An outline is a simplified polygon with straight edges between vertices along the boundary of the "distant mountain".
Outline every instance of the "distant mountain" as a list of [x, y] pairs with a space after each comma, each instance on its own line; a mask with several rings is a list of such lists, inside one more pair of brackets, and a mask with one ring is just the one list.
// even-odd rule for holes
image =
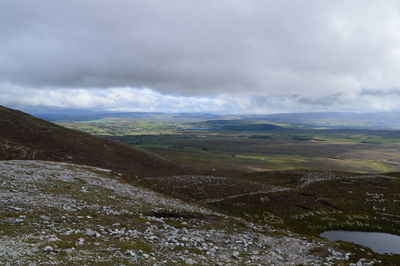
[[98, 113], [84, 111], [80, 112], [73, 111], [62, 113], [32, 113], [38, 117], [53, 122], [66, 122], [83, 121], [98, 120], [106, 118], [135, 119], [170, 120], [171, 121], [204, 121], [227, 120], [263, 120], [271, 122], [297, 126], [304, 127], [319, 128], [319, 127], [344, 129], [342, 128], [361, 129], [400, 129], [400, 112], [385, 112], [365, 113], [343, 112], [324, 112], [302, 113], [263, 114], [227, 114], [189, 113], [176, 113], [130, 112], [119, 112], [121, 113], [111, 112]]
[[99, 167], [121, 171], [134, 175], [143, 176], [156, 176], [173, 174], [181, 172], [181, 168], [167, 160], [157, 155], [137, 147], [120, 143], [62, 127], [40, 119], [38, 119], [25, 113], [0, 106], [0, 160], [39, 160], [60, 161]]
[[220, 119], [226, 117], [222, 115], [202, 113], [171, 113], [149, 112], [101, 112], [103, 113], [95, 112], [88, 112], [84, 110], [82, 112], [78, 112], [74, 111], [62, 113], [31, 113], [35, 116], [42, 119], [53, 122], [68, 122], [85, 121], [98, 120], [106, 118], [133, 119], [144, 119], [167, 120], [174, 121], [197, 120], [201, 120]]
[[316, 112], [314, 113], [286, 113], [280, 114], [258, 115], [241, 115], [239, 119], [258, 120], [265, 120], [280, 123], [284, 123], [298, 126], [313, 127], [342, 128], [365, 129], [400, 129], [400, 112], [388, 112], [366, 113], [338, 112]]

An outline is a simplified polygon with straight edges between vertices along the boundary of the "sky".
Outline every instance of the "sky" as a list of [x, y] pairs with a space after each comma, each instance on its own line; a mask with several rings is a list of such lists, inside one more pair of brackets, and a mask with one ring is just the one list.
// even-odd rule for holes
[[400, 1], [396, 0], [166, 0], [35, 0], [1, 0], [0, 5], [0, 105], [25, 110], [67, 110], [189, 112], [232, 113], [263, 113], [337, 111], [353, 111], [362, 112], [400, 111]]

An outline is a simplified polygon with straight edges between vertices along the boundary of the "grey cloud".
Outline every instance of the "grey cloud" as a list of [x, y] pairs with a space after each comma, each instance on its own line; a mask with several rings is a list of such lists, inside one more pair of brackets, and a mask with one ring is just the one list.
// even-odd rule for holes
[[395, 88], [387, 90], [367, 89], [364, 89], [358, 94], [364, 96], [394, 96], [392, 95], [396, 96], [400, 96], [400, 88]]
[[349, 101], [345, 99], [343, 93], [337, 93], [324, 97], [318, 98], [302, 97], [298, 97], [298, 102], [304, 105], [317, 107], [319, 109], [328, 109], [333, 106], [335, 106], [349, 104]]
[[[271, 110], [285, 110], [288, 112], [295, 112], [299, 110], [304, 111], [327, 111], [339, 109], [350, 110], [356, 110], [358, 109], [351, 106], [354, 99], [346, 99], [346, 96], [342, 93], [335, 93], [327, 96], [317, 97], [306, 97], [296, 94], [289, 95], [284, 97], [278, 97], [262, 96], [252, 97], [251, 101], [251, 105], [257, 108], [268, 108]], [[362, 104], [360, 107], [365, 108]]]
[[[398, 38], [400, 1], [346, 0], [327, 1], [313, 0], [210, 0], [198, 1], [176, 0], [165, 1], [159, 0], [122, 0], [108, 1], [104, 0], [66, 1], [42, 0], [35, 1], [5, 0], [0, 2], [0, 81], [32, 89], [81, 88], [148, 87], [163, 93], [187, 95], [257, 95], [268, 96], [297, 105], [325, 105], [323, 98], [334, 102], [353, 99], [364, 89], [381, 91], [400, 86], [400, 77], [397, 72], [400, 67], [400, 38]], [[291, 99], [290, 95], [299, 95], [297, 100]]]

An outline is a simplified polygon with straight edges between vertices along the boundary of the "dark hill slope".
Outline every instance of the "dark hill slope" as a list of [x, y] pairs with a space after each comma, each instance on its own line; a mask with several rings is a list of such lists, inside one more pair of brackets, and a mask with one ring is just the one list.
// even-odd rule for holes
[[157, 176], [181, 173], [182, 169], [176, 165], [157, 155], [139, 148], [130, 146], [84, 133], [62, 127], [34, 117], [22, 112], [10, 109], [0, 106], [0, 160], [41, 160], [60, 161], [111, 169], [128, 173], [132, 175], [145, 176]]

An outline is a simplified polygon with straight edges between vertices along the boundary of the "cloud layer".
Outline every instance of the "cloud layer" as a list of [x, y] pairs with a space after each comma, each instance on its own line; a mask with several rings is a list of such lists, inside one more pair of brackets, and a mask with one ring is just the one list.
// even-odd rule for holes
[[283, 112], [291, 113], [300, 111], [304, 112], [325, 111], [356, 111], [360, 112], [371, 111], [389, 111], [398, 110], [398, 104], [400, 100], [400, 92], [394, 90], [388, 94], [372, 91], [366, 91], [359, 95], [357, 100], [358, 104], [354, 106], [355, 98], [339, 94], [326, 97], [310, 98], [298, 95], [280, 96], [267, 96], [246, 94], [242, 95], [236, 94], [222, 94], [211, 96], [188, 96], [163, 94], [147, 88], [131, 88], [127, 87], [103, 89], [59, 89], [55, 90], [43, 89], [29, 89], [3, 84], [0, 88], [0, 97], [4, 105], [30, 112], [54, 112], [62, 110], [85, 109], [92, 111], [139, 112], [199, 112], [239, 114], [255, 114]]
[[[396, 92], [400, 87], [400, 5], [400, 1], [346, 0], [325, 1], [313, 0], [256, 0], [244, 1], [236, 0], [172, 1], [152, 0], [141, 1], [127, 0], [108, 1], [104, 0], [68, 1], [41, 0], [37, 1], [5, 0], [0, 3], [0, 105], [42, 106], [89, 107], [96, 105], [111, 109], [131, 109], [166, 110], [190, 108], [214, 111], [249, 112], [268, 112], [318, 110], [390, 110], [399, 108], [391, 103], [398, 97]], [[123, 91], [128, 94], [113, 99]], [[145, 103], [138, 100], [153, 98]]]

